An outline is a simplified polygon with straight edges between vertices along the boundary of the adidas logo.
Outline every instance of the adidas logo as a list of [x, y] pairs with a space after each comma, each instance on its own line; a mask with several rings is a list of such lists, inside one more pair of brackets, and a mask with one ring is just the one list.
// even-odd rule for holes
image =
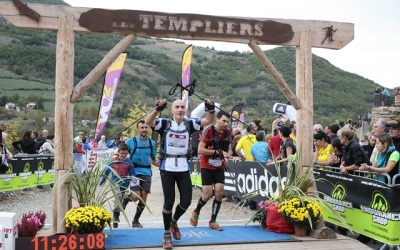
[[284, 107], [283, 106], [279, 106], [276, 110], [276, 111], [281, 112], [285, 112]]

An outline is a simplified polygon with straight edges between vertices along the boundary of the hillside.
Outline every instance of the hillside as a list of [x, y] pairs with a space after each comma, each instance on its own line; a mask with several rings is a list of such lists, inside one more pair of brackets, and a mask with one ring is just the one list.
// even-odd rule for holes
[[[286, 98], [280, 92], [275, 83], [253, 53], [217, 51], [212, 48], [194, 47], [192, 64], [191, 79], [196, 79], [196, 91], [200, 96], [209, 97], [222, 104], [223, 109], [229, 110], [238, 103], [244, 103], [249, 119], [258, 118], [266, 124], [274, 119], [276, 115], [272, 114], [272, 105], [277, 102], [286, 102]], [[39, 101], [45, 110], [54, 110], [54, 86], [56, 31], [33, 31], [17, 29], [0, 18], [0, 105], [4, 107], [5, 102], [18, 100], [23, 103], [26, 99]], [[181, 78], [181, 56], [188, 44], [169, 40], [145, 38], [137, 38], [126, 51], [128, 55], [116, 96], [114, 109], [119, 112], [110, 118], [120, 119], [127, 114], [126, 108], [131, 106], [136, 99], [153, 106], [157, 98], [167, 98], [169, 89]], [[313, 55], [314, 108], [315, 114], [315, 122], [325, 123], [352, 118], [357, 114], [370, 112], [374, 102], [372, 94], [377, 83], [334, 66], [323, 58]], [[101, 60], [105, 54], [117, 44], [122, 37], [117, 36], [103, 35], [75, 34], [75, 84], [85, 77]], [[278, 47], [265, 52], [295, 93], [295, 47]], [[103, 77], [86, 94], [82, 101], [77, 104], [77, 115], [90, 107], [93, 111], [87, 113], [88, 118], [95, 118], [101, 94]], [[64, 2], [55, 0], [24, 1], [57, 4], [65, 4]], [[194, 96], [191, 101], [197, 105], [201, 100]]]

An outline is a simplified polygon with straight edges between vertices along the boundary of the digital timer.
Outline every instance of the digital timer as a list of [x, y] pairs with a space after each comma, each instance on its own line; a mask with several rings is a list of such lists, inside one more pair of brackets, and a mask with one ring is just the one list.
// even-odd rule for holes
[[104, 249], [105, 247], [104, 239], [105, 239], [103, 232], [96, 234], [78, 234], [66, 235], [64, 234], [48, 236], [44, 236], [24, 239], [25, 237], [15, 239], [18, 245], [18, 249], [31, 250], [81, 250]]

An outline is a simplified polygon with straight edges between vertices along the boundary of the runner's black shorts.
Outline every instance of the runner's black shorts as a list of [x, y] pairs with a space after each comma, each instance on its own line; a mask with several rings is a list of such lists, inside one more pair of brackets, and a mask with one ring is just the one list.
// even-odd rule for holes
[[224, 172], [225, 172], [224, 168], [217, 169], [217, 170], [206, 169], [202, 168], [201, 171], [202, 185], [210, 185], [218, 183], [224, 184], [225, 180], [225, 176]]
[[143, 190], [147, 192], [148, 193], [150, 193], [151, 187], [151, 183], [152, 179], [151, 176], [139, 175], [135, 176], [140, 179], [139, 181], [139, 185], [132, 186], [129, 188], [133, 191], [138, 191]]

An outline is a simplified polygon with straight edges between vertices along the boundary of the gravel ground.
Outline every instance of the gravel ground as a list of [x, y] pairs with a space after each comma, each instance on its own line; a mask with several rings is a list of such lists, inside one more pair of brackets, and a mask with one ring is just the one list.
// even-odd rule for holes
[[[45, 230], [49, 230], [52, 228], [53, 196], [52, 189], [48, 186], [42, 189], [34, 188], [29, 191], [15, 191], [20, 200], [13, 196], [7, 197], [2, 201], [0, 201], [0, 211], [15, 212], [20, 218], [23, 213], [40, 211], [44, 211], [47, 215]], [[150, 210], [145, 210], [142, 215], [140, 221], [144, 227], [163, 227], [162, 218], [162, 210], [163, 198], [159, 173], [157, 169], [153, 169], [153, 177], [152, 192], [148, 197], [148, 206]], [[231, 199], [223, 202], [217, 219], [220, 225], [242, 225], [246, 224], [255, 212], [244, 207], [239, 206], [237, 201]], [[189, 226], [190, 215], [196, 205], [201, 193], [201, 189], [194, 189], [192, 203], [187, 212], [182, 217], [179, 222], [180, 226], [185, 227]], [[211, 199], [202, 209], [199, 222], [199, 226], [203, 226], [208, 225], [208, 221], [211, 214]], [[130, 224], [136, 211], [136, 205], [129, 204], [126, 211]], [[372, 242], [367, 245], [372, 249], [380, 249], [383, 244], [378, 242]], [[120, 229], [129, 227], [128, 223], [121, 217]], [[176, 204], [179, 199], [178, 192], [176, 192]], [[355, 238], [357, 235], [348, 234], [349, 237]], [[0, 197], [4, 194], [1, 192]]]

